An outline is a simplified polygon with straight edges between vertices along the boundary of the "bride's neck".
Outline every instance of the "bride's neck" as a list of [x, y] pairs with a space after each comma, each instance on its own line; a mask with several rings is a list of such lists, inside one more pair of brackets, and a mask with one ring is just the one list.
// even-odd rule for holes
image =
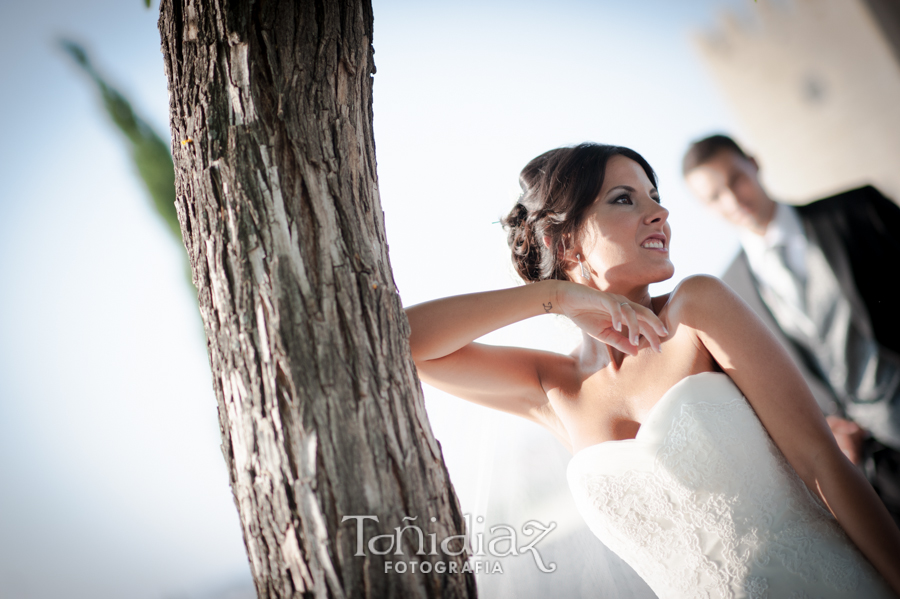
[[653, 311], [652, 298], [647, 285], [642, 286], [637, 288], [626, 290], [611, 288], [603, 290], [607, 292], [622, 295], [630, 301], [643, 306]]
[[[599, 370], [609, 365], [613, 366], [614, 370], [618, 370], [626, 354], [594, 338], [582, 331], [582, 342], [580, 352], [580, 360], [585, 367], [591, 370]], [[632, 302], [643, 306], [656, 313], [648, 287], [643, 287], [624, 292], [619, 290], [609, 289], [605, 291], [623, 296]]]

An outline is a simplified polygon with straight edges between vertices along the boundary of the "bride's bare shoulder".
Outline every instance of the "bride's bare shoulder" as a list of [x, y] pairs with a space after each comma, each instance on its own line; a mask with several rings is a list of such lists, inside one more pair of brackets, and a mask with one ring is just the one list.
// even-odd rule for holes
[[670, 301], [674, 300], [689, 301], [693, 299], [707, 299], [711, 294], [716, 295], [724, 293], [731, 293], [730, 287], [720, 279], [711, 275], [700, 274], [687, 277], [679, 283], [676, 287], [670, 294]]
[[671, 324], [680, 323], [690, 325], [696, 322], [698, 316], [707, 316], [734, 300], [736, 296], [729, 286], [716, 277], [709, 275], [694, 275], [684, 279], [666, 296], [661, 296], [657, 299], [665, 298], [664, 304], [659, 312], [661, 319]]

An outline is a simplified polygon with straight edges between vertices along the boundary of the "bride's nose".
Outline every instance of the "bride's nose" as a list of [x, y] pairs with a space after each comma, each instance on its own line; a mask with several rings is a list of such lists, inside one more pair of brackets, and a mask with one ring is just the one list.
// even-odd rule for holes
[[645, 219], [646, 224], [650, 224], [658, 222], [665, 223], [670, 212], [657, 201], [653, 200], [649, 203], [649, 207]]

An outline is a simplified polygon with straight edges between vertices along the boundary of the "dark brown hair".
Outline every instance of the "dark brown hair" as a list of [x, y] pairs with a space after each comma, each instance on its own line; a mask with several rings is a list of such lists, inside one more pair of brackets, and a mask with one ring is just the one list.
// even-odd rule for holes
[[[598, 197], [604, 181], [607, 163], [612, 156], [621, 155], [637, 162], [655, 187], [657, 183], [656, 174], [644, 158], [630, 148], [592, 143], [585, 143], [572, 147], [557, 148], [544, 153], [530, 161], [521, 172], [519, 179], [522, 193], [516, 205], [501, 221], [507, 232], [513, 262], [517, 272], [527, 283], [550, 279], [567, 280], [563, 251], [576, 240], [586, 211]], [[542, 242], [545, 235], [549, 238], [549, 248]]]
[[721, 134], [716, 134], [696, 141], [691, 144], [683, 157], [682, 166], [682, 171], [683, 175], [700, 166], [707, 162], [720, 152], [725, 151], [730, 151], [735, 153], [741, 157], [747, 159], [748, 157], [744, 151], [731, 137]]

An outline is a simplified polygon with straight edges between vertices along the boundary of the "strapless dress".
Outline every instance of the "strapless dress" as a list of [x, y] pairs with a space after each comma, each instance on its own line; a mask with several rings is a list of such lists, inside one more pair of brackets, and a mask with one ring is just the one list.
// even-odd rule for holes
[[820, 599], [847, 598], [897, 599], [893, 592], [852, 542], [817, 496], [811, 493], [775, 445], [745, 398], [727, 374], [707, 372], [688, 376], [668, 390], [648, 414], [635, 439], [610, 441], [582, 449], [570, 460], [567, 470], [568, 483], [580, 512], [594, 534], [638, 573], [661, 599], [678, 598]]

